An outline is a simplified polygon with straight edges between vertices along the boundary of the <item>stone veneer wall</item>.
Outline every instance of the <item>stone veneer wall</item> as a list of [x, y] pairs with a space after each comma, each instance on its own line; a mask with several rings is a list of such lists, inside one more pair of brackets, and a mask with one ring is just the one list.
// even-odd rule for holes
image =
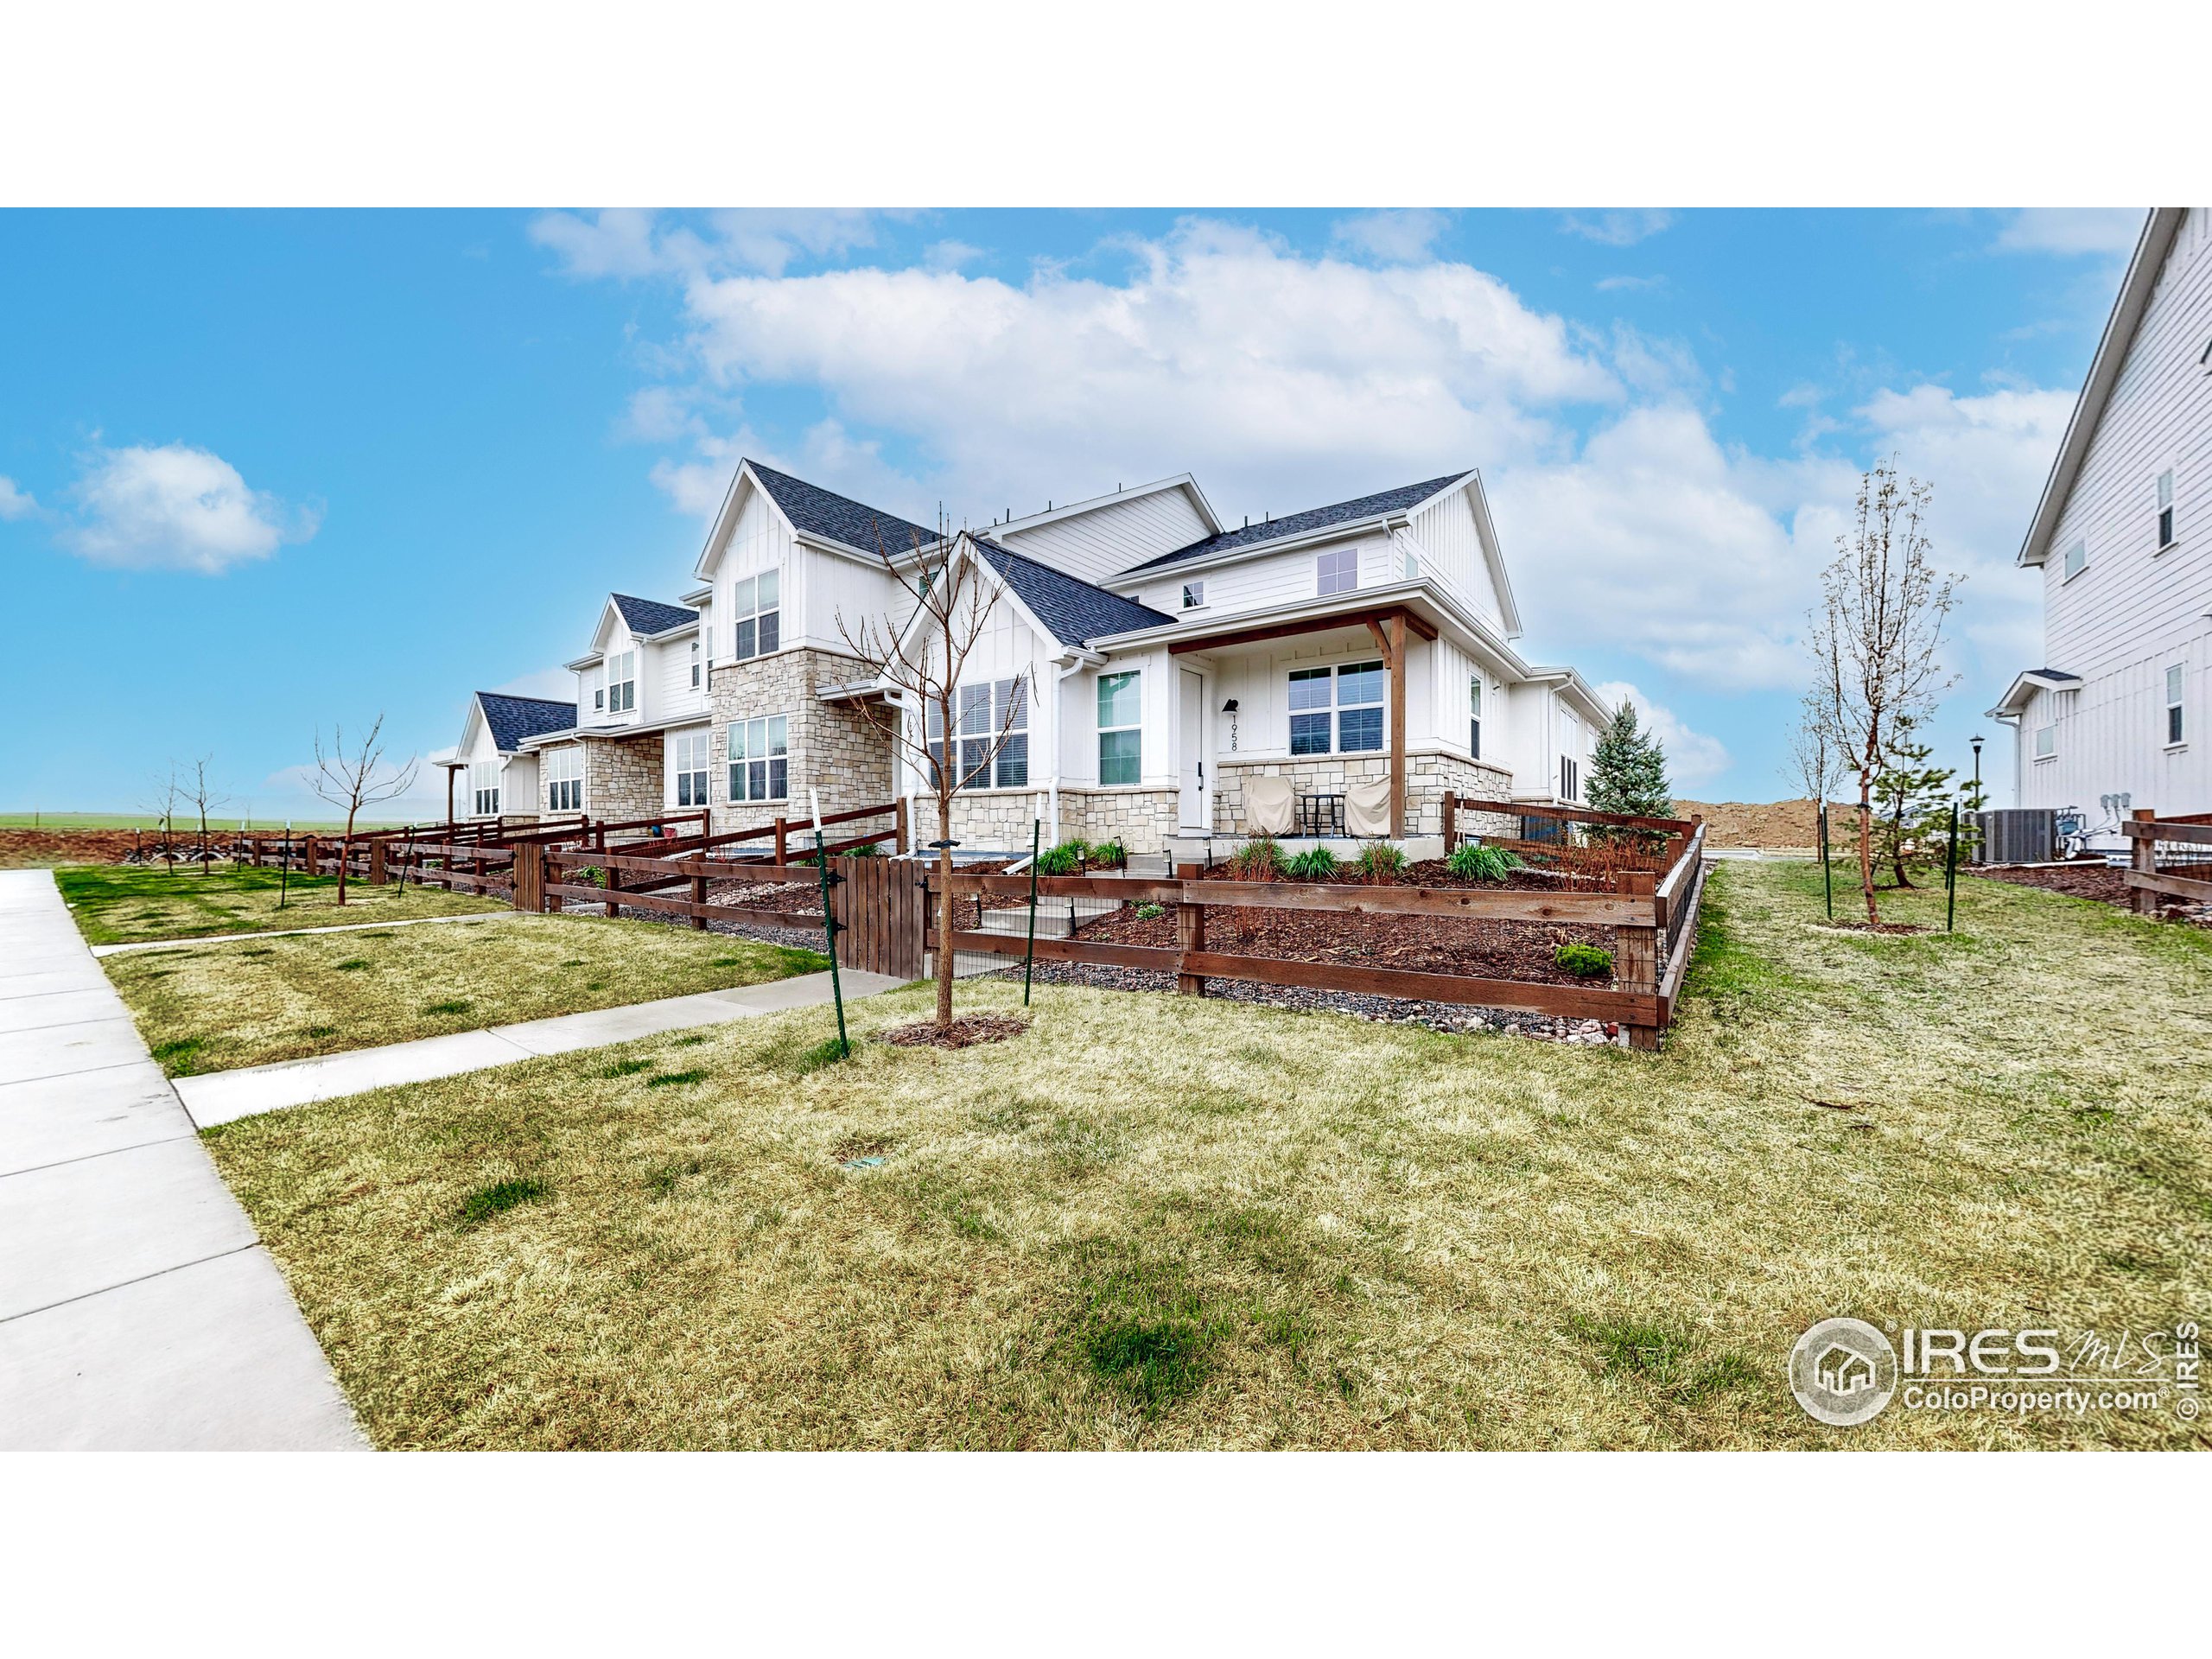
[[[817, 791], [824, 815], [888, 802], [893, 798], [893, 740], [855, 705], [823, 703], [820, 690], [867, 678], [868, 665], [850, 656], [810, 648], [795, 648], [746, 662], [714, 664], [710, 676], [712, 769], [709, 792], [715, 828], [719, 833], [754, 827], [776, 817], [804, 817], [810, 811], [809, 788]], [[788, 794], [785, 802], [728, 802], [728, 726], [735, 721], [777, 715], [788, 717]]]
[[[1319, 756], [1262, 761], [1217, 760], [1214, 798], [1214, 822], [1217, 833], [1243, 833], [1243, 779], [1249, 775], [1287, 777], [1299, 793], [1342, 793], [1349, 785], [1389, 778], [1390, 759], [1386, 753]], [[1437, 835], [1442, 830], [1442, 797], [1447, 792], [1492, 799], [1510, 798], [1512, 775], [1507, 770], [1440, 751], [1413, 751], [1407, 755], [1406, 799], [1408, 835]], [[1478, 824], [1462, 814], [1459, 827], [1463, 833], [1503, 835], [1518, 832], [1505, 820]]]
[[620, 821], [654, 817], [665, 810], [662, 734], [657, 732], [624, 738], [594, 738], [584, 741], [586, 808], [594, 818]]
[[[1060, 838], [1103, 842], [1119, 838], [1131, 853], [1159, 852], [1176, 830], [1179, 800], [1176, 791], [1138, 788], [1071, 789], [1064, 786], [1060, 792]], [[994, 848], [1027, 853], [1043, 790], [963, 793], [954, 798], [953, 837], [968, 849]], [[918, 846], [938, 837], [936, 805], [933, 798], [925, 795], [914, 802], [915, 842]], [[1051, 823], [1044, 826], [1047, 846], [1051, 843]]]

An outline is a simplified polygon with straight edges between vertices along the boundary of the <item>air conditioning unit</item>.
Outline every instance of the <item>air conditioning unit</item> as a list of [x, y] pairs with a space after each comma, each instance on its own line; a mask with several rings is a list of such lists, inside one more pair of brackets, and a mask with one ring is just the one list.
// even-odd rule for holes
[[1981, 837], [1975, 861], [1993, 865], [2050, 862], [2056, 855], [2056, 810], [2045, 808], [2033, 809], [2017, 808], [1987, 810], [1980, 814]]

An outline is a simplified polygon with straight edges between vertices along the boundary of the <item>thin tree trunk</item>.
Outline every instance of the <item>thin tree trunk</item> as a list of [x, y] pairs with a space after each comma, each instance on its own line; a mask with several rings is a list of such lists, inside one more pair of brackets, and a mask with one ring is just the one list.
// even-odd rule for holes
[[338, 872], [337, 904], [341, 907], [346, 904], [348, 865], [350, 861], [350, 847], [358, 806], [349, 810], [344, 839], [341, 843]]
[[1870, 774], [1862, 769], [1859, 775], [1859, 798], [1857, 809], [1859, 865], [1869, 924], [1878, 924], [1879, 919], [1872, 870], [1871, 836], [1872, 810]]
[[[941, 878], [938, 927], [940, 946], [937, 965], [936, 1024], [940, 1030], [950, 1029], [953, 1018], [954, 955], [953, 942], [955, 905], [950, 882], [953, 868], [952, 849], [949, 844], [939, 847], [938, 866]], [[949, 805], [940, 799], [940, 840], [949, 843]]]

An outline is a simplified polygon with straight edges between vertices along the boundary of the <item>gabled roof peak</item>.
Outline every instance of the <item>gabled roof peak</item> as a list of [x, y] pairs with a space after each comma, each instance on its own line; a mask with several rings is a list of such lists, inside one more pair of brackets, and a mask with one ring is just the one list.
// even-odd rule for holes
[[1135, 575], [1234, 551], [1249, 550], [1394, 512], [1409, 511], [1471, 475], [1472, 468], [1460, 472], [1260, 522], [1230, 530], [1131, 567], [1124, 575]]

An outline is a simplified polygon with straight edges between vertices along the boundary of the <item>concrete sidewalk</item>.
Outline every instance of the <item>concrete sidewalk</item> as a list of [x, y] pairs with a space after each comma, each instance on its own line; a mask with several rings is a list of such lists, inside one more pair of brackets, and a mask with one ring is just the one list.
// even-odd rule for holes
[[[801, 1007], [827, 1005], [832, 998], [830, 975], [826, 971], [754, 985], [570, 1014], [317, 1058], [180, 1078], [173, 1085], [194, 1123], [206, 1127], [254, 1115], [397, 1084], [427, 1081], [534, 1058]], [[907, 982], [848, 968], [841, 971], [844, 995], [849, 1001], [894, 988]]]
[[198, 1141], [193, 1124], [77, 931], [48, 871], [0, 872], [0, 1449], [365, 1449], [350, 1408], [279, 1273]]

